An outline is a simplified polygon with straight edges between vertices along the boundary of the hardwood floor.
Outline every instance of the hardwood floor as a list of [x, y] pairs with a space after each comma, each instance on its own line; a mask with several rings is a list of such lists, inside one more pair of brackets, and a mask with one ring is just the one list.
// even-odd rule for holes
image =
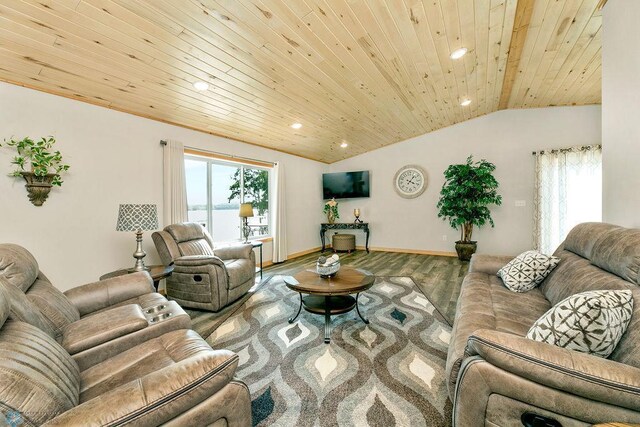
[[[402, 253], [382, 252], [372, 252], [367, 254], [366, 251], [359, 250], [350, 254], [340, 253], [341, 264], [365, 269], [378, 276], [410, 276], [451, 325], [452, 325], [455, 312], [455, 308], [462, 281], [468, 269], [468, 262], [463, 262], [454, 257]], [[311, 267], [322, 253], [315, 252], [304, 256], [265, 268], [265, 275], [270, 276], [277, 274], [294, 274], [301, 269]], [[330, 254], [327, 250], [324, 254]]]

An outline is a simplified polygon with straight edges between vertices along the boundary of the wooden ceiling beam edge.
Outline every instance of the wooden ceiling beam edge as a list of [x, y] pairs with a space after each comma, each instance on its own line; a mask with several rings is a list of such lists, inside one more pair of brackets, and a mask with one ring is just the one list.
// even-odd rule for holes
[[115, 106], [105, 104], [86, 98], [80, 98], [29, 84], [0, 77], [0, 82], [2, 82], [53, 95], [62, 97], [96, 106], [101, 107], [155, 121], [214, 136], [227, 139], [232, 141], [246, 144], [265, 149], [274, 151], [324, 164], [330, 164], [329, 162], [320, 160], [286, 151], [281, 149], [265, 146], [245, 140], [191, 126], [168, 120], [155, 117], [145, 114], [136, 112]]
[[521, 57], [523, 52], [529, 26], [533, 12], [535, 0], [518, 0], [515, 19], [509, 49], [507, 63], [507, 68], [505, 72], [498, 109], [501, 110], [508, 108], [510, 97], [518, 72]]

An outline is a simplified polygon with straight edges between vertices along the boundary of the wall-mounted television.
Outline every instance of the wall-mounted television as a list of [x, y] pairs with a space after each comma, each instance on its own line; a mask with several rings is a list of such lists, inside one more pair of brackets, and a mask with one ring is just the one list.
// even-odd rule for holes
[[370, 197], [370, 188], [369, 171], [356, 171], [354, 172], [349, 172], [331, 173], [323, 174], [323, 198], [326, 199], [336, 198], [337, 199]]

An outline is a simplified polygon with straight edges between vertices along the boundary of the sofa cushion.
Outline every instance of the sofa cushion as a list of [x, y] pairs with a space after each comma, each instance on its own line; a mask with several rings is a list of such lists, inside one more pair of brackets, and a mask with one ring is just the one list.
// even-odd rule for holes
[[0, 292], [1, 296], [9, 301], [11, 307], [9, 317], [10, 319], [27, 323], [41, 330], [52, 338], [56, 339], [60, 338], [56, 334], [52, 325], [49, 321], [39, 310], [36, 306], [29, 301], [23, 292], [11, 284], [7, 283], [4, 279], [0, 279]]
[[612, 353], [626, 330], [632, 315], [634, 302], [631, 290], [618, 290], [616, 291], [591, 291], [574, 295], [562, 301], [553, 307], [534, 323], [527, 334], [527, 338], [551, 344], [565, 348], [595, 355], [606, 358]]
[[615, 229], [620, 229], [620, 227], [610, 224], [593, 222], [576, 225], [569, 233], [561, 246], [565, 250], [570, 251], [587, 259], [591, 259], [592, 251], [597, 240], [604, 235]]
[[583, 292], [597, 290], [622, 290], [626, 289], [637, 288], [637, 286], [622, 279], [617, 276], [592, 265], [590, 261], [567, 250], [560, 250], [555, 253], [561, 260], [558, 265], [549, 275], [541, 285], [540, 289], [553, 306], [566, 298], [572, 295]]
[[39, 270], [38, 263], [30, 252], [18, 245], [12, 244], [0, 244], [0, 276], [16, 287], [24, 292], [31, 286], [38, 276]]
[[592, 264], [612, 273], [628, 281], [636, 284], [640, 284], [640, 229], [617, 228], [612, 230], [598, 238], [594, 245], [590, 259]]
[[164, 228], [164, 231], [168, 232], [172, 236], [174, 240], [178, 243], [199, 239], [204, 239], [204, 228], [200, 224], [196, 223], [179, 223], [170, 225]]
[[468, 338], [476, 331], [482, 329], [496, 330], [513, 334], [524, 337], [532, 324], [544, 313], [550, 308], [550, 304], [539, 289], [534, 289], [529, 292], [517, 295], [506, 288], [499, 277], [481, 272], [471, 272], [464, 278], [456, 309], [456, 317], [452, 333], [452, 338], [448, 351], [446, 369], [450, 396], [453, 397], [453, 392], [457, 377], [464, 354]]
[[498, 271], [498, 276], [502, 278], [505, 286], [512, 291], [517, 292], [527, 292], [538, 286], [557, 265], [560, 259], [553, 256], [549, 256], [536, 251], [526, 251], [517, 256]]
[[5, 416], [10, 412], [20, 412], [25, 425], [40, 425], [77, 405], [79, 400], [80, 375], [77, 365], [58, 343], [39, 329], [27, 323], [9, 320], [0, 329], [0, 390], [2, 390], [2, 402], [0, 410]]
[[[190, 357], [212, 352], [211, 347], [195, 332], [191, 330], [178, 330], [147, 341], [118, 355], [85, 370], [81, 373], [82, 383], [80, 401], [85, 402], [124, 384], [177, 363]], [[231, 352], [221, 351], [220, 354], [228, 358], [232, 356]]]
[[57, 336], [62, 335], [62, 331], [66, 326], [80, 318], [78, 310], [59, 289], [55, 288], [41, 273], [26, 293], [27, 297], [49, 321], [53, 328]]

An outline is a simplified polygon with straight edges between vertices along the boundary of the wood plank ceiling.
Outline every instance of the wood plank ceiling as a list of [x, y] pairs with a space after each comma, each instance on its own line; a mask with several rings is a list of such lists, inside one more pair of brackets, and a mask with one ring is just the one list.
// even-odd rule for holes
[[[504, 108], [520, 108], [600, 103], [601, 76], [601, 0], [131, 0], [1, 0], [0, 5], [0, 80], [330, 163]], [[469, 53], [457, 61], [450, 58], [451, 52], [465, 46]], [[199, 91], [192, 86], [197, 81], [209, 82], [209, 90]], [[296, 131], [289, 126], [297, 121], [304, 126]], [[459, 105], [468, 98], [469, 106]]]

